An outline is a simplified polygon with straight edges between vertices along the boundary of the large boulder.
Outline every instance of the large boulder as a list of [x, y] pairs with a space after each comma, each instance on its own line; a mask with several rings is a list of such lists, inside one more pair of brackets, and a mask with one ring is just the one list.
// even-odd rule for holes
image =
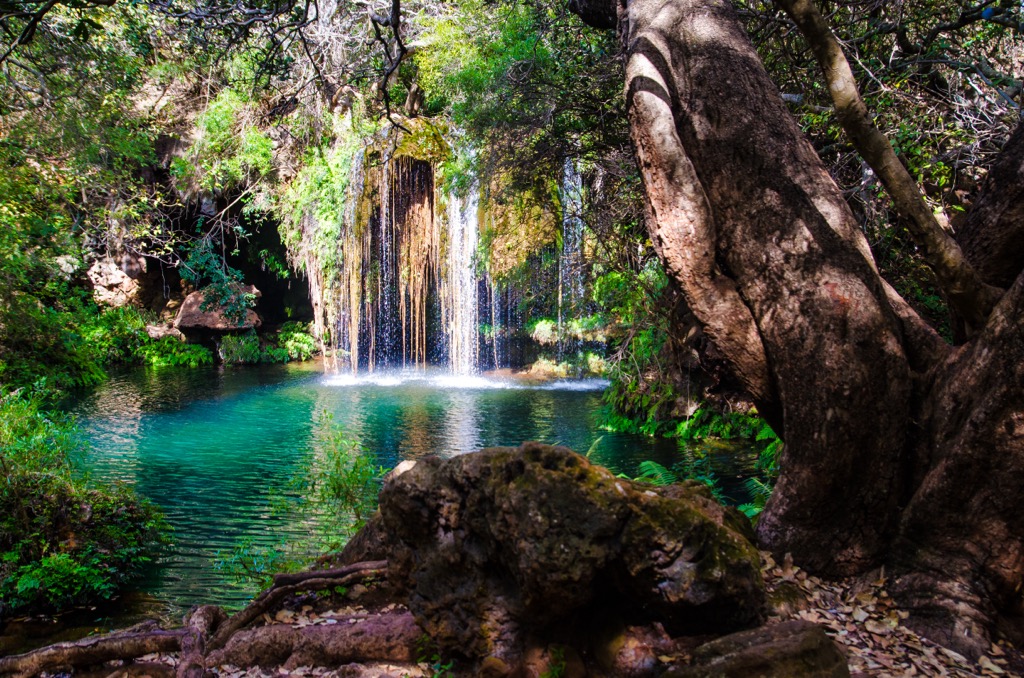
[[[187, 332], [192, 331], [222, 332], [253, 329], [259, 327], [262, 321], [257, 313], [251, 308], [245, 309], [242, 317], [237, 319], [228, 317], [224, 309], [212, 301], [208, 305], [206, 292], [197, 291], [189, 294], [182, 303], [173, 324], [174, 328]], [[238, 295], [251, 295], [257, 298], [261, 296], [260, 292], [253, 284], [239, 287]]]
[[604, 618], [657, 620], [672, 632], [725, 632], [755, 625], [760, 619], [765, 598], [757, 551], [752, 544], [749, 524], [741, 514], [716, 502], [704, 487], [696, 484], [658, 487], [622, 479], [565, 448], [525, 442], [520, 448], [495, 448], [446, 460], [428, 458], [386, 482], [380, 496], [380, 518], [393, 582], [407, 589], [409, 607], [422, 627], [443, 651], [475, 658], [493, 657], [514, 666], [521, 662], [528, 634], [542, 634]]

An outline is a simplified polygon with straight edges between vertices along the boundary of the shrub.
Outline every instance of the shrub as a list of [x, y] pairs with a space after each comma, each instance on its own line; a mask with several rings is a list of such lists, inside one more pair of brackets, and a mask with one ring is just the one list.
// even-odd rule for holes
[[52, 610], [112, 597], [122, 585], [135, 576], [160, 542], [164, 524], [157, 510], [125, 486], [95, 487], [73, 471], [73, 462], [81, 450], [76, 428], [69, 418], [43, 410], [43, 392], [0, 391], [0, 468], [3, 472], [3, 482], [0, 486], [0, 617], [15, 611]]
[[261, 362], [263, 356], [261, 351], [258, 337], [254, 330], [244, 334], [232, 335], [225, 335], [221, 340], [219, 347], [220, 357], [225, 364], [255, 364]]
[[128, 363], [135, 362], [142, 347], [151, 341], [146, 332], [146, 323], [138, 309], [130, 306], [103, 309], [99, 314], [88, 318], [83, 324], [81, 332], [83, 339], [97, 352], [100, 359], [107, 363]]
[[554, 320], [548, 319], [540, 319], [532, 322], [527, 325], [527, 330], [531, 338], [538, 343], [542, 345], [552, 345], [558, 342], [558, 329]]
[[148, 342], [140, 348], [137, 353], [144, 363], [154, 367], [185, 366], [194, 368], [204, 365], [208, 365], [214, 362], [213, 353], [205, 347], [197, 344], [189, 344], [181, 342], [173, 337], [168, 336], [156, 341]]
[[277, 335], [277, 342], [279, 347], [287, 351], [288, 358], [292, 360], [307, 360], [317, 353], [317, 342], [310, 333], [307, 324], [291, 321], [283, 324]]

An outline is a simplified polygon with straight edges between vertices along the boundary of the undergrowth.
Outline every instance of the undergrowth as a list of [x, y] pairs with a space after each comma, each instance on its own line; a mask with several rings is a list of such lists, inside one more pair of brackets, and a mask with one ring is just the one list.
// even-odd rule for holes
[[684, 479], [696, 480], [708, 486], [718, 501], [726, 500], [719, 481], [712, 468], [711, 455], [707, 449], [689, 443], [712, 440], [730, 440], [743, 439], [751, 441], [758, 453], [753, 475], [743, 482], [750, 500], [736, 507], [753, 520], [760, 514], [769, 498], [778, 474], [778, 462], [783, 443], [768, 424], [752, 409], [747, 412], [717, 413], [703, 407], [695, 411], [691, 417], [676, 423], [665, 436], [680, 440], [680, 459], [670, 469], [650, 459], [640, 463], [638, 480], [660, 485], [672, 484]]
[[17, 612], [51, 611], [111, 598], [149, 562], [161, 542], [166, 527], [158, 510], [125, 485], [99, 486], [75, 471], [75, 462], [83, 450], [76, 427], [67, 416], [45, 410], [45, 394], [38, 390], [0, 390], [0, 468], [3, 472], [3, 482], [0, 486], [0, 617]]

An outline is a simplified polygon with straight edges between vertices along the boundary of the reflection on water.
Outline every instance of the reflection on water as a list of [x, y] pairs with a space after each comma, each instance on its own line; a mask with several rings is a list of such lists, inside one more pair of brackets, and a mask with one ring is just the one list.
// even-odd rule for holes
[[434, 454], [447, 457], [490, 446], [516, 445], [526, 439], [566, 445], [584, 453], [592, 447], [592, 460], [633, 476], [640, 461], [650, 458], [669, 466], [679, 458], [674, 442], [599, 431], [603, 380], [565, 381], [536, 385], [507, 379], [422, 373], [381, 373], [365, 376], [324, 376], [315, 364], [184, 370], [136, 370], [114, 377], [73, 405], [92, 446], [85, 463], [94, 477], [128, 483], [163, 508], [174, 531], [172, 548], [141, 585], [147, 604], [175, 614], [197, 602], [239, 607], [253, 594], [252, 588], [239, 585], [214, 567], [220, 557], [245, 540], [264, 547], [299, 541], [310, 529], [297, 516], [272, 510], [268, 499], [272, 490], [281, 490], [312, 457], [314, 443], [325, 412], [374, 457], [377, 464], [390, 468], [402, 459]]

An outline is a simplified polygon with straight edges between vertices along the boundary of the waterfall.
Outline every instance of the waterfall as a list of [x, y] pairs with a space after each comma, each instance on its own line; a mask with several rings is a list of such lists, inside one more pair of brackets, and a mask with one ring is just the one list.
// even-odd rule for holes
[[[440, 188], [436, 177], [437, 157], [422, 155], [416, 143], [404, 147], [394, 131], [374, 139], [364, 147], [343, 151], [351, 154], [317, 181], [331, 182], [320, 201], [306, 203], [294, 223], [289, 257], [308, 273], [315, 312], [315, 331], [333, 351], [324, 363], [334, 369], [367, 370], [444, 365], [455, 374], [470, 374], [481, 369], [524, 365], [532, 351], [522, 330], [535, 299], [544, 299], [544, 314], [549, 314], [556, 261], [533, 273], [510, 273], [526, 263], [515, 259], [519, 250], [551, 252], [550, 243], [561, 229], [563, 242], [557, 258], [559, 354], [569, 321], [580, 314], [584, 298], [583, 263], [582, 178], [572, 161], [565, 164], [561, 184], [562, 219], [559, 225], [555, 201], [495, 200], [493, 185], [477, 185], [465, 196]], [[477, 264], [478, 249], [484, 233], [492, 246], [485, 266]], [[505, 260], [495, 264], [495, 251], [504, 252]], [[481, 337], [480, 324], [490, 325], [490, 332]]]
[[477, 291], [479, 284], [474, 261], [478, 240], [478, 197], [475, 193], [464, 199], [449, 196], [447, 212], [438, 215], [436, 205], [441, 204], [432, 163], [404, 155], [391, 155], [369, 149], [354, 155], [338, 219], [325, 223], [307, 214], [310, 228], [302, 233], [305, 268], [316, 271], [322, 279], [310, 285], [316, 298], [318, 329], [324, 328], [335, 350], [332, 368], [346, 367], [354, 372], [365, 369], [424, 367], [428, 364], [446, 363], [454, 373], [470, 373], [477, 370], [479, 337]]
[[583, 268], [583, 229], [584, 225], [582, 217], [583, 195], [583, 184], [581, 175], [572, 160], [567, 159], [564, 165], [561, 191], [562, 213], [562, 247], [559, 260], [558, 301], [557, 323], [559, 340], [558, 349], [560, 355], [564, 349], [566, 316], [573, 317], [580, 311], [579, 307], [584, 297]]
[[479, 327], [478, 308], [478, 278], [475, 268], [475, 258], [478, 240], [478, 198], [475, 192], [471, 192], [465, 199], [453, 195], [448, 198], [448, 251], [446, 275], [442, 285], [444, 289], [445, 314], [449, 367], [456, 374], [468, 374], [476, 371], [478, 364]]

